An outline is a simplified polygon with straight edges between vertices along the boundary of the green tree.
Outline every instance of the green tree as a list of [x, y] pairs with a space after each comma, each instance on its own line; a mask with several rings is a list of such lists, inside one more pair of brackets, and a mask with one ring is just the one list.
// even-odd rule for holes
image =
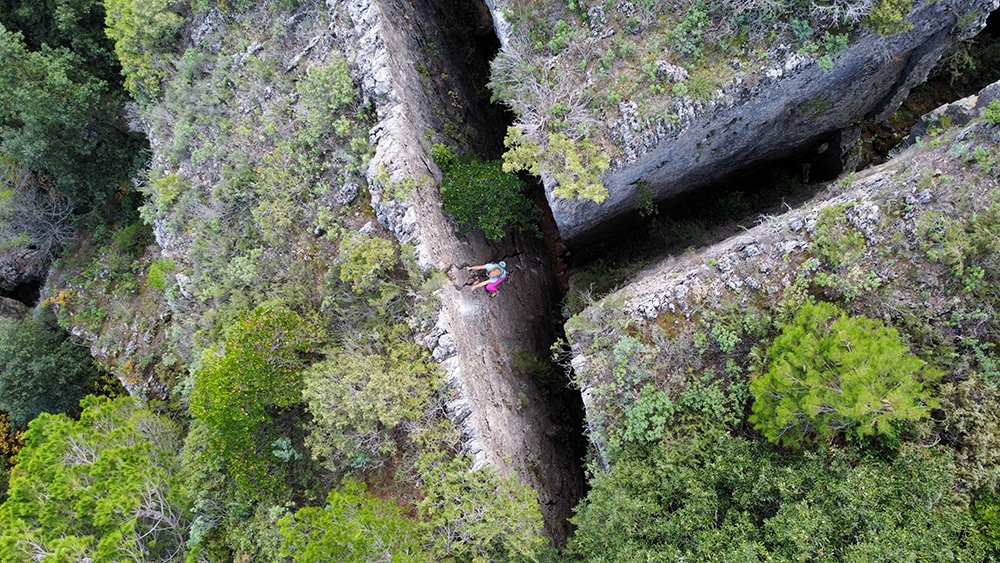
[[402, 562], [415, 563], [432, 560], [432, 556], [425, 551], [421, 541], [421, 531], [418, 523], [406, 517], [400, 507], [392, 501], [384, 501], [366, 492], [364, 484], [351, 481], [340, 488], [329, 493], [325, 507], [306, 507], [277, 521], [285, 541], [281, 553], [293, 558], [296, 563], [321, 563], [331, 561], [349, 563]]
[[304, 374], [305, 385], [303, 396], [312, 415], [311, 431], [308, 442], [314, 456], [325, 459], [328, 468], [335, 470], [381, 465], [383, 458], [397, 451], [395, 436], [400, 436], [400, 426], [420, 420], [438, 382], [433, 365], [428, 365], [426, 349], [413, 342], [408, 325], [397, 325], [383, 340], [388, 346], [377, 346], [369, 350], [335, 350], [323, 361], [309, 367]]
[[64, 415], [43, 414], [31, 423], [10, 482], [9, 497], [0, 508], [0, 563], [27, 563], [33, 561], [119, 561], [172, 562], [182, 559], [188, 522], [186, 494], [178, 475], [179, 429], [166, 417], [154, 413], [138, 398], [124, 397], [113, 400], [91, 396], [82, 401], [83, 411], [79, 422]]
[[195, 372], [195, 387], [190, 397], [190, 413], [212, 430], [209, 446], [215, 455], [227, 463], [228, 472], [245, 492], [253, 496], [282, 486], [281, 474], [276, 465], [277, 459], [272, 454], [274, 441], [281, 437], [269, 429], [269, 424], [284, 410], [300, 402], [302, 382], [300, 370], [304, 367], [304, 354], [309, 344], [307, 324], [298, 314], [273, 301], [262, 304], [227, 327], [221, 343], [205, 351]]
[[178, 33], [185, 22], [178, 12], [183, 3], [176, 0], [105, 0], [107, 36], [115, 42], [115, 50], [125, 75], [125, 88], [143, 101], [158, 98], [161, 93], [161, 84], [173, 69], [172, 52]]
[[799, 448], [810, 442], [822, 442], [844, 433], [853, 438], [878, 437], [892, 441], [898, 437], [901, 423], [926, 417], [937, 402], [930, 395], [924, 384], [940, 379], [941, 373], [910, 353], [895, 329], [872, 319], [848, 316], [831, 303], [805, 304], [768, 349], [768, 370], [750, 384], [755, 399], [749, 421], [771, 441], [792, 448]]
[[105, 20], [104, 3], [100, 0], [0, 0], [0, 23], [10, 31], [22, 33], [28, 50], [39, 51], [44, 44], [53, 49], [68, 49], [80, 57], [84, 68], [96, 77], [112, 85], [120, 86], [122, 79], [120, 66], [114, 54], [113, 45], [106, 35], [104, 30]]
[[98, 373], [87, 349], [79, 345], [64, 332], [52, 329], [41, 321], [29, 318], [22, 321], [0, 318], [0, 407], [9, 413], [11, 427], [16, 430], [24, 429], [31, 420], [43, 412], [54, 413], [66, 412], [75, 407], [80, 399], [93, 389]]
[[144, 140], [129, 133], [119, 122], [124, 100], [107, 82], [91, 73], [83, 57], [64, 47], [55, 48], [43, 43], [37, 52], [26, 48], [22, 34], [0, 26], [0, 149], [23, 165], [47, 178], [61, 193], [78, 205], [107, 200], [124, 186], [140, 164]]
[[629, 563], [637, 561], [724, 561], [728, 562], [797, 561], [824, 563], [894, 561], [983, 561], [985, 546], [957, 489], [948, 457], [920, 447], [905, 449], [891, 462], [872, 458], [859, 449], [832, 448], [820, 456], [807, 451], [793, 456], [774, 451], [767, 443], [733, 436], [724, 431], [649, 452], [649, 456], [625, 458], [594, 474], [588, 495], [577, 509], [574, 521], [579, 527], [567, 550], [581, 560], [596, 563]]
[[526, 194], [526, 186], [515, 173], [505, 171], [501, 161], [483, 161], [477, 158], [463, 159], [456, 158], [446, 146], [438, 144], [434, 146], [435, 159], [443, 174], [440, 190], [445, 210], [459, 221], [460, 228], [457, 235], [462, 236], [475, 229], [481, 229], [487, 238], [495, 242], [499, 241], [512, 229], [537, 233], [537, 210]]

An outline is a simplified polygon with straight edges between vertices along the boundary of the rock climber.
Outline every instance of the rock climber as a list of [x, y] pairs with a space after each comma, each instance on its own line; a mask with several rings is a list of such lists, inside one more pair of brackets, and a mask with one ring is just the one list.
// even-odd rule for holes
[[506, 264], [503, 260], [498, 263], [488, 263], [476, 266], [466, 266], [467, 271], [481, 270], [485, 271], [489, 279], [475, 284], [470, 287], [473, 291], [484, 286], [491, 296], [495, 296], [498, 292], [497, 286], [507, 278]]

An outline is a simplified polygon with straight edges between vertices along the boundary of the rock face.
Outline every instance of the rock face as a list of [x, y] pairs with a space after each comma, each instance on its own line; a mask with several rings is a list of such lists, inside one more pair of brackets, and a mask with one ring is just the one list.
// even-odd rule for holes
[[47, 275], [50, 263], [50, 256], [41, 250], [27, 247], [0, 255], [0, 296], [10, 298], [32, 307], [38, 298], [39, 290]]
[[[551, 313], [559, 292], [540, 240], [529, 237], [507, 237], [502, 244], [488, 244], [480, 235], [459, 240], [453, 235], [457, 227], [442, 214], [436, 187], [442, 176], [430, 155], [431, 141], [425, 131], [443, 131], [456, 122], [468, 123], [475, 133], [466, 140], [480, 155], [497, 157], [503, 128], [480, 110], [476, 86], [461, 78], [470, 70], [454, 67], [463, 63], [427, 51], [428, 46], [442, 46], [440, 53], [447, 53], [444, 19], [457, 3], [437, 0], [409, 0], [403, 3], [375, 0], [348, 0], [343, 2], [327, 1], [331, 11], [346, 14], [346, 21], [337, 26], [338, 40], [356, 68], [366, 97], [374, 102], [378, 120], [370, 135], [376, 150], [366, 173], [378, 221], [400, 241], [413, 243], [420, 267], [442, 270], [450, 278], [438, 292], [442, 307], [435, 327], [422, 339], [446, 371], [452, 395], [445, 409], [461, 431], [464, 449], [475, 458], [473, 469], [489, 464], [503, 474], [513, 474], [536, 490], [549, 533], [559, 544], [569, 535], [568, 519], [584, 487], [581, 459], [559, 440], [564, 430], [553, 420], [532, 374], [515, 368], [515, 358], [547, 358], [554, 334]], [[483, 290], [473, 293], [464, 266], [505, 259], [510, 275], [498, 297], [492, 300]], [[392, 186], [416, 179], [412, 192], [401, 198]], [[411, 61], [421, 61], [422, 74]], [[569, 431], [578, 437], [579, 427]]]
[[[737, 70], [735, 77], [705, 104], [689, 101], [679, 108], [680, 124], [670, 124], [661, 119], [640, 119], [641, 109], [627, 99], [620, 103], [621, 119], [608, 127], [623, 155], [602, 178], [611, 195], [604, 203], [559, 199], [552, 194], [552, 181], [547, 182], [547, 196], [564, 241], [581, 244], [636, 208], [637, 186], [646, 184], [653, 189], [656, 202], [711, 184], [754, 165], [820, 151], [842, 131], [864, 119], [879, 123], [895, 111], [913, 87], [923, 82], [932, 66], [951, 45], [980, 31], [990, 13], [999, 6], [996, 0], [917, 1], [908, 18], [914, 27], [909, 31], [884, 38], [863, 27], [858, 30], [847, 49], [833, 58], [834, 67], [828, 72], [787, 45], [776, 45], [767, 59], [775, 62], [762, 67]], [[498, 15], [498, 32], [507, 29]]]

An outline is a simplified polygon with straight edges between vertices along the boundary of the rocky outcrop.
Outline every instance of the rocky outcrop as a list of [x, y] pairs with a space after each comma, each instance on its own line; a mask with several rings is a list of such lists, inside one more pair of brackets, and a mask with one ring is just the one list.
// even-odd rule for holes
[[[503, 130], [482, 108], [476, 86], [464, 78], [475, 69], [458, 68], [460, 57], [441, 57], [450, 41], [440, 19], [459, 2], [412, 0], [403, 3], [374, 0], [327, 1], [334, 17], [347, 17], [337, 28], [339, 42], [356, 68], [365, 96], [374, 103], [379, 121], [370, 134], [375, 150], [366, 173], [378, 222], [402, 242], [413, 243], [420, 267], [445, 271], [450, 280], [437, 292], [442, 306], [435, 326], [420, 338], [446, 370], [451, 395], [446, 405], [447, 413], [461, 431], [464, 450], [474, 457], [473, 469], [490, 464], [502, 474], [513, 474], [536, 490], [549, 533], [560, 543], [570, 534], [567, 520], [584, 487], [581, 460], [573, 456], [559, 440], [561, 430], [549, 415], [540, 388], [530, 373], [515, 368], [515, 357], [547, 358], [554, 334], [551, 313], [559, 292], [540, 240], [529, 237], [509, 237], [500, 244], [489, 244], [479, 235], [457, 240], [453, 223], [443, 215], [437, 190], [441, 175], [430, 154], [432, 136], [465, 122], [473, 133], [464, 141], [479, 154], [496, 157]], [[499, 297], [491, 299], [483, 291], [472, 293], [464, 266], [499, 260], [506, 260], [511, 275]], [[412, 189], [402, 197], [394, 187], [409, 182]], [[441, 47], [436, 55], [428, 47]]]
[[985, 87], [976, 94], [957, 101], [942, 105], [921, 117], [911, 129], [907, 138], [896, 148], [891, 152], [890, 157], [898, 154], [903, 150], [913, 145], [931, 130], [964, 125], [974, 119], [982, 116], [985, 109], [993, 100], [1000, 99], [1000, 83], [994, 83]]
[[47, 275], [51, 260], [47, 252], [31, 247], [23, 247], [0, 254], [0, 296], [11, 298], [28, 306], [33, 306], [39, 295], [39, 290]]
[[722, 180], [749, 167], [784, 158], [821, 152], [837, 133], [864, 120], [881, 122], [897, 108], [912, 88], [925, 80], [932, 66], [951, 45], [980, 31], [988, 15], [999, 6], [996, 0], [917, 1], [908, 17], [914, 28], [885, 38], [862, 26], [855, 33], [847, 49], [833, 57], [833, 68], [825, 72], [811, 57], [800, 54], [790, 45], [777, 43], [763, 60], [764, 64], [743, 65], [733, 62], [734, 77], [705, 104], [686, 98], [674, 101], [675, 123], [661, 117], [645, 118], [641, 107], [626, 98], [619, 105], [619, 119], [608, 126], [605, 134], [622, 153], [602, 179], [611, 194], [603, 203], [555, 198], [551, 179], [547, 180], [547, 195], [562, 236], [569, 244], [581, 243], [636, 209], [638, 186], [652, 187], [654, 200], [661, 201]]

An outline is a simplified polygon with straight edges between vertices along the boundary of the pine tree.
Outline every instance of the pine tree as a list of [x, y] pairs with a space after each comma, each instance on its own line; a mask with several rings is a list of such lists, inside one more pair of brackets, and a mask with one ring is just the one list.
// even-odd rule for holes
[[750, 420], [770, 441], [787, 447], [798, 448], [810, 442], [823, 442], [844, 433], [850, 438], [878, 437], [891, 440], [898, 436], [901, 423], [926, 417], [935, 403], [924, 384], [940, 379], [941, 373], [910, 353], [896, 330], [872, 319], [849, 316], [830, 303], [806, 304], [776, 339], [768, 351], [768, 370], [750, 384], [755, 400]]

